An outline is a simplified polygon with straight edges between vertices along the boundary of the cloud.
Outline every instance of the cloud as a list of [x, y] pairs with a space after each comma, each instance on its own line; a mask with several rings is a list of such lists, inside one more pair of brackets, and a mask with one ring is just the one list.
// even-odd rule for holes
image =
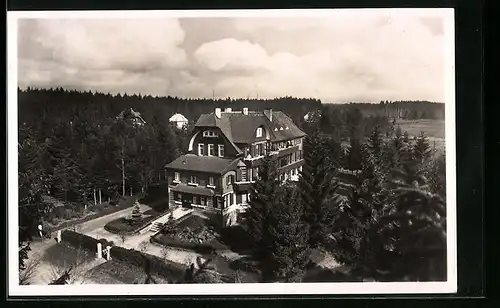
[[[235, 21], [236, 28], [247, 33], [253, 33], [256, 43], [231, 39], [226, 39], [205, 43], [194, 53], [199, 62], [215, 72], [229, 69], [236, 70], [240, 69], [259, 71], [255, 76], [220, 81], [217, 88], [224, 93], [235, 96], [244, 96], [250, 85], [260, 84], [259, 90], [270, 95], [291, 95], [311, 97], [320, 97], [327, 100], [341, 100], [423, 99], [443, 101], [444, 91], [444, 41], [442, 36], [436, 36], [417, 17], [384, 15], [366, 15], [370, 18], [359, 18], [359, 22], [353, 22], [352, 17], [343, 14], [341, 18], [321, 19], [240, 19]], [[303, 46], [298, 53], [296, 46]]]
[[271, 97], [291, 95], [302, 97], [316, 97], [326, 101], [369, 101], [411, 99], [444, 101], [444, 38], [442, 18], [415, 13], [395, 13], [391, 11], [337, 10], [327, 17], [323, 13], [321, 17], [237, 18], [89, 19], [21, 19], [18, 24], [18, 77], [20, 86], [61, 87], [116, 93], [120, 92], [191, 97], [211, 97], [214, 90], [216, 97]]
[[170, 70], [187, 66], [187, 58], [184, 50], [177, 46], [184, 40], [185, 34], [177, 19], [109, 19], [105, 20], [83, 19], [50, 19], [30, 20], [19, 20], [19, 83], [23, 84], [41, 86], [50, 84], [63, 86], [73, 84], [81, 89], [90, 87], [96, 90], [124, 91], [132, 91], [142, 88], [141, 92], [152, 91], [152, 93], [164, 94], [164, 89], [168, 81], [153, 78], [145, 79], [152, 71], [165, 70], [164, 79]]

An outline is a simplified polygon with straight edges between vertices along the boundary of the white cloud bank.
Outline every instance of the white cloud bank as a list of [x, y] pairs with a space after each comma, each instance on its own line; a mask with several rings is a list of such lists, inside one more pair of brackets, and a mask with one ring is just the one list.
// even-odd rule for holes
[[[211, 96], [212, 88], [218, 97], [245, 97], [250, 96], [269, 97], [284, 96], [315, 97], [328, 101], [369, 101], [411, 99], [444, 101], [444, 36], [442, 32], [442, 19], [414, 14], [391, 14], [386, 12], [350, 11], [345, 13], [338, 11], [329, 18], [265, 18], [207, 19], [186, 31], [176, 19], [112, 19], [106, 20], [76, 19], [56, 20], [52, 19], [20, 20], [19, 25], [19, 86], [59, 86], [115, 93], [119, 92], [196, 97]], [[225, 38], [214, 40], [204, 39], [204, 34], [222, 25], [226, 26]], [[182, 49], [183, 40], [190, 35], [192, 50]], [[190, 23], [189, 18], [182, 23]]]

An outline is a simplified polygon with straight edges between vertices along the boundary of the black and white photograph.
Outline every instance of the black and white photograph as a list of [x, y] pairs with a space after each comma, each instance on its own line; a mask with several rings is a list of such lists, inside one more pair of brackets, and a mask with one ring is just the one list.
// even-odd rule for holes
[[454, 21], [453, 9], [315, 9], [307, 10], [103, 11], [8, 12], [8, 188], [9, 294], [25, 296], [134, 295], [381, 294], [452, 293], [457, 291], [456, 230]]

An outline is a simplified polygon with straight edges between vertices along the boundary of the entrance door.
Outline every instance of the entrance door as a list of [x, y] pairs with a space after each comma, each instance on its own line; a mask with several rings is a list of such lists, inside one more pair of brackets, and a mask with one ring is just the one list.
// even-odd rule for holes
[[183, 193], [182, 207], [187, 209], [191, 209], [192, 208], [191, 203], [192, 205], [192, 195], [184, 194]]

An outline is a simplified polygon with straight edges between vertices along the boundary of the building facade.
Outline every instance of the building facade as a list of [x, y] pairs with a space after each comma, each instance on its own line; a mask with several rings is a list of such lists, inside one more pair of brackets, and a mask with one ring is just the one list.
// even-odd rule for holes
[[184, 116], [182, 114], [176, 113], [169, 118], [169, 122], [176, 127], [178, 128], [176, 129], [184, 129], [188, 124], [188, 119]]
[[266, 110], [262, 112], [250, 111], [246, 107], [241, 111], [232, 111], [230, 107], [223, 111], [217, 107], [213, 113], [201, 115], [195, 125], [186, 154], [181, 156], [166, 166], [168, 186], [169, 204], [171, 208], [182, 207], [191, 208], [202, 211], [207, 215], [220, 220], [223, 225], [231, 225], [237, 221], [239, 213], [244, 212], [248, 205], [250, 186], [257, 179], [259, 167], [268, 148], [273, 158], [277, 160], [279, 177], [283, 181], [296, 181], [304, 163], [303, 156], [303, 139], [306, 134], [296, 126], [290, 118], [280, 111]]

